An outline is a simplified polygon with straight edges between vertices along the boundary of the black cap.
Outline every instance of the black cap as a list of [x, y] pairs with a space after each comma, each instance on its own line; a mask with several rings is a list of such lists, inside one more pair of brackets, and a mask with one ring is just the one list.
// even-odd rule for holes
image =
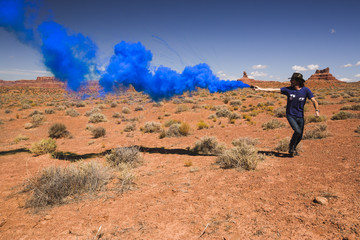
[[293, 73], [292, 77], [288, 79], [296, 79], [301, 80], [305, 82], [304, 78], [303, 80], [303, 75], [300, 73], [295, 73], [297, 72]]

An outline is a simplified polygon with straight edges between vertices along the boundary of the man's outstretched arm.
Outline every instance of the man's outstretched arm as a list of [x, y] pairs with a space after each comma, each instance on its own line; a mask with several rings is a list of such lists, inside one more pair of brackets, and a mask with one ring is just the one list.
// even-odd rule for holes
[[262, 91], [271, 92], [275, 92], [279, 93], [281, 92], [280, 88], [261, 88], [257, 86], [253, 86], [253, 89], [256, 91]]

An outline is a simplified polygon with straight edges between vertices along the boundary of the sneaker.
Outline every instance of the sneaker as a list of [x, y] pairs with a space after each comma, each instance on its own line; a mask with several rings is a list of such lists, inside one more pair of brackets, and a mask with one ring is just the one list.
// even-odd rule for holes
[[296, 150], [294, 150], [294, 155], [296, 156], [300, 156], [299, 152]]

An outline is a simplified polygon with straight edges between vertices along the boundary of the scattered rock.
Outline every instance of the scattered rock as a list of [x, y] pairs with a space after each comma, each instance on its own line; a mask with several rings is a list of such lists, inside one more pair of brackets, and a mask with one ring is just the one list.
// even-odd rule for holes
[[327, 205], [328, 203], [328, 199], [324, 197], [314, 197], [316, 198], [312, 201], [315, 203], [323, 205]]

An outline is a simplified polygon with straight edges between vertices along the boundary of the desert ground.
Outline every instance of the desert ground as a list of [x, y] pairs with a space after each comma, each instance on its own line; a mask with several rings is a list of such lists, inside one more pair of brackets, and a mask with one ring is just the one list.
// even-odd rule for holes
[[[150, 100], [146, 95], [132, 91], [109, 95], [104, 98], [89, 97], [84, 99], [61, 88], [19, 87], [0, 87], [0, 239], [360, 239], [360, 89], [358, 84], [312, 87], [316, 99], [320, 102], [321, 119], [313, 120], [314, 109], [310, 101], [307, 102], [305, 116], [308, 120], [305, 128], [308, 138], [301, 142], [300, 156], [292, 157], [278, 147], [281, 142], [293, 133], [286, 120], [280, 113], [287, 102], [285, 97], [275, 93], [254, 92], [250, 89], [240, 89], [229, 92], [211, 94], [205, 90], [200, 90], [157, 103]], [[26, 188], [45, 169], [52, 167], [64, 168], [94, 162], [107, 169], [109, 177], [103, 186], [95, 191], [70, 195], [61, 199], [59, 203], [36, 206], [31, 202], [35, 190]], [[206, 136], [214, 138], [228, 149], [234, 148], [232, 142], [237, 139], [248, 139], [258, 142], [254, 147], [258, 157], [250, 169], [239, 167], [224, 167], [219, 160], [225, 149], [217, 152], [194, 151], [194, 146]], [[110, 166], [108, 159], [112, 149], [135, 146], [139, 150], [141, 158], [138, 164], [126, 168]], [[35, 142], [49, 138], [49, 130], [54, 123], [64, 123], [70, 135], [55, 139], [57, 148], [53, 153], [37, 154], [32, 150]], [[168, 132], [172, 123], [186, 123], [185, 134], [173, 136]], [[90, 123], [91, 113], [97, 112], [106, 117], [103, 122]], [[102, 127], [107, 131], [104, 136], [94, 137], [92, 130], [97, 127]], [[319, 135], [312, 133], [320, 124], [324, 131]], [[279, 125], [267, 125], [272, 119]]]

